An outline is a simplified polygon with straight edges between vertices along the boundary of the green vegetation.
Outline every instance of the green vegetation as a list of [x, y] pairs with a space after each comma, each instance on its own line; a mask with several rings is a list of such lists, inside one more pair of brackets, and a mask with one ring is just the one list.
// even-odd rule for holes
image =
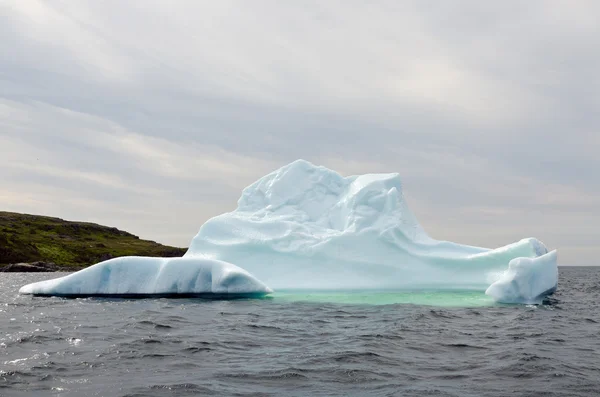
[[173, 257], [182, 256], [187, 249], [161, 245], [153, 241], [143, 240], [129, 233], [113, 228], [90, 223], [66, 221], [58, 218], [5, 212], [0, 212], [0, 265], [23, 262], [52, 262], [59, 266], [76, 269], [85, 267], [111, 258], [123, 256], [146, 256]]

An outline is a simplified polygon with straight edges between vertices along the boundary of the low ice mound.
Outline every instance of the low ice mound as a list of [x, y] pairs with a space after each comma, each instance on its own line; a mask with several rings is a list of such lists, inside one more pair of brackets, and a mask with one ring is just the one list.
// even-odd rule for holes
[[243, 191], [236, 210], [211, 219], [202, 226], [184, 257], [215, 259], [234, 263], [248, 271], [274, 289], [419, 289], [424, 288], [447, 289], [477, 289], [483, 291], [491, 284], [512, 277], [518, 284], [523, 276], [528, 279], [522, 283], [533, 286], [529, 292], [497, 287], [489, 294], [499, 301], [518, 302], [529, 301], [532, 294], [538, 293], [536, 278], [546, 278], [550, 268], [556, 269], [556, 255], [542, 260], [548, 264], [542, 269], [536, 260], [522, 260], [517, 263], [528, 271], [518, 271], [509, 277], [505, 271], [511, 261], [517, 258], [537, 258], [547, 253], [546, 247], [538, 240], [530, 238], [493, 250], [432, 239], [423, 229], [409, 209], [403, 195], [401, 182], [397, 174], [372, 174], [344, 177], [331, 170], [298, 160], [260, 179]]
[[517, 303], [540, 304], [545, 296], [550, 294], [556, 290], [558, 281], [557, 260], [557, 252], [553, 251], [536, 258], [517, 258], [510, 261], [508, 268], [501, 277], [486, 290], [486, 294], [499, 301], [507, 303]]
[[61, 278], [34, 283], [22, 287], [19, 292], [23, 294], [62, 296], [140, 296], [144, 295], [157, 296], [167, 296], [184, 295], [214, 297], [258, 296], [272, 293], [271, 289], [244, 270], [232, 264], [216, 260], [196, 258], [161, 258], [139, 257], [123, 257], [106, 261]]

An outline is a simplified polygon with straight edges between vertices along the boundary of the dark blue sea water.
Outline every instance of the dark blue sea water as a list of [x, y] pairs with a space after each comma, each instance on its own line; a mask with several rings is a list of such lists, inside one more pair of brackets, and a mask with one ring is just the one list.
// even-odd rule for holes
[[[54, 274], [0, 274], [0, 396], [183, 396], [196, 395], [275, 396], [600, 396], [600, 267], [560, 268], [559, 291], [542, 306], [495, 305], [482, 294], [414, 293], [389, 297], [294, 294], [280, 294], [270, 299], [225, 301], [149, 299], [144, 300], [43, 298], [17, 295], [19, 286], [58, 275]], [[412, 303], [382, 304], [395, 301]]]

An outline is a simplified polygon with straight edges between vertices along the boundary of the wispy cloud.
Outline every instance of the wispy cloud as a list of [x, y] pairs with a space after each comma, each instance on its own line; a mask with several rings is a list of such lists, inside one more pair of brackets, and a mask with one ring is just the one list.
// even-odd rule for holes
[[108, 223], [168, 243], [185, 245], [205, 219], [234, 207], [241, 188], [272, 169], [300, 157], [349, 173], [398, 171], [402, 176], [410, 203], [424, 225], [435, 237], [492, 247], [531, 234], [561, 249], [563, 262], [587, 263], [594, 258], [592, 246], [600, 236], [590, 225], [600, 220], [599, 136], [600, 80], [595, 76], [600, 68], [600, 29], [594, 16], [600, 14], [600, 5], [594, 1], [456, 2], [449, 4], [426, 1], [394, 2], [306, 1], [299, 3], [259, 0], [250, 4], [238, 0], [157, 2], [8, 0], [0, 3], [0, 171], [3, 182], [0, 207]]

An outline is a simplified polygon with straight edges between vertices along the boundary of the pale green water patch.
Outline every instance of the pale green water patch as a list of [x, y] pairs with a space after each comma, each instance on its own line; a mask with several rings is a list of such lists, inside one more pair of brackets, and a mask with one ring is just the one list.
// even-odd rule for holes
[[443, 307], [474, 307], [491, 306], [496, 304], [493, 300], [482, 291], [465, 290], [467, 291], [277, 291], [271, 296], [273, 300], [277, 301], [300, 302], [310, 302], [352, 304], [380, 305], [395, 304], [408, 304], [423, 305]]

